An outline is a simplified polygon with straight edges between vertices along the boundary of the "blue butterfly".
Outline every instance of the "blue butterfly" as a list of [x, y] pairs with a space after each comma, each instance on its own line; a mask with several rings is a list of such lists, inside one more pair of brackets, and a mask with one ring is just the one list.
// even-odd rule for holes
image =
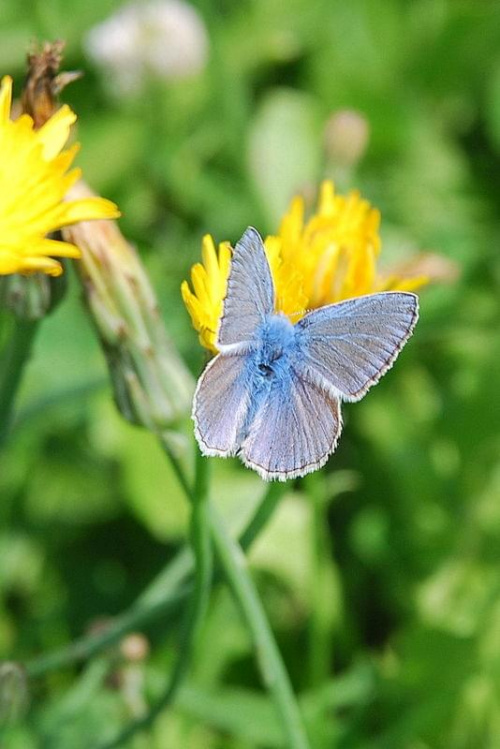
[[202, 453], [208, 456], [240, 456], [244, 464], [255, 470], [266, 480], [284, 480], [302, 476], [321, 467], [335, 449], [341, 430], [340, 402], [360, 400], [392, 365], [411, 334], [418, 318], [418, 300], [414, 294], [401, 292], [383, 292], [352, 299], [311, 311], [294, 325], [283, 313], [275, 313], [275, 293], [270, 269], [261, 237], [255, 229], [249, 227], [234, 250], [217, 338], [218, 355], [209, 363], [200, 377], [194, 397], [193, 416], [196, 437]]

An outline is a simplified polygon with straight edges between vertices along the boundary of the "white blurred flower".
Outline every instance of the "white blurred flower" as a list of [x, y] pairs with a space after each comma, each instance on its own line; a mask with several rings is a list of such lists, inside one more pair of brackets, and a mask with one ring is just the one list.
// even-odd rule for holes
[[182, 0], [152, 0], [148, 2], [133, 2], [121, 7], [116, 13], [88, 32], [85, 44], [89, 56], [107, 71], [110, 87], [124, 94], [137, 92], [141, 87], [145, 78], [149, 76], [166, 80], [176, 80], [196, 74], [205, 66], [208, 53], [208, 34], [202, 19], [194, 8]]

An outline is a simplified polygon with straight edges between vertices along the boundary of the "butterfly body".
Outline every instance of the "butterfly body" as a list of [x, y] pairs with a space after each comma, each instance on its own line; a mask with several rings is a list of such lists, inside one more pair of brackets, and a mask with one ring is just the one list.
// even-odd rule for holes
[[256, 331], [255, 337], [252, 341], [254, 348], [250, 355], [250, 360], [255, 368], [255, 375], [267, 381], [280, 377], [287, 370], [294, 355], [296, 346], [294, 327], [287, 317], [282, 314], [272, 314], [267, 316], [262, 324]]
[[233, 452], [236, 454], [247, 436], [252, 423], [262, 404], [277, 391], [285, 391], [289, 389], [293, 372], [293, 364], [297, 354], [296, 349], [295, 330], [288, 318], [281, 313], [268, 315], [256, 330], [251, 340], [241, 346], [231, 346], [223, 356], [245, 356], [245, 365], [239, 377], [238, 388], [243, 392], [251, 394], [245, 418], [241, 424], [236, 438]]
[[359, 400], [391, 366], [412, 331], [417, 319], [418, 302], [414, 294], [389, 292], [360, 297], [309, 312], [294, 325], [284, 314], [275, 312], [275, 297], [272, 279], [261, 238], [254, 229], [249, 228], [235, 249], [217, 339], [219, 353], [209, 364], [200, 378], [194, 399], [193, 410], [196, 436], [203, 454], [223, 456], [239, 455], [244, 463], [255, 470], [266, 480], [296, 478], [322, 466], [335, 449], [341, 430], [340, 400]]

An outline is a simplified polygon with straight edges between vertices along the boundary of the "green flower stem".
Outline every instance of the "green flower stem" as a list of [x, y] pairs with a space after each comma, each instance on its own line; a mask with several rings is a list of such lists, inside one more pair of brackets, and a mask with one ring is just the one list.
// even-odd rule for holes
[[197, 452], [194, 492], [190, 492], [192, 507], [190, 534], [195, 563], [194, 586], [185, 615], [177, 659], [168, 684], [164, 691], [145, 715], [129, 724], [122, 732], [109, 742], [102, 745], [101, 749], [114, 749], [125, 744], [137, 733], [150, 727], [161, 712], [173, 702], [187, 672], [192, 659], [192, 654], [208, 605], [212, 581], [213, 558], [209, 519], [207, 511], [208, 489], [208, 474], [209, 462]]
[[252, 518], [239, 538], [239, 544], [245, 552], [250, 548], [263, 529], [271, 518], [283, 495], [285, 487], [284, 483], [274, 482], [270, 483], [262, 501], [258, 506]]
[[287, 749], [308, 749], [309, 745], [298, 706], [285, 668], [251, 576], [249, 572], [246, 559], [239, 545], [229, 536], [217, 511], [212, 505], [210, 515], [212, 536], [219, 563], [225, 575], [243, 615], [246, 624], [252, 635], [263, 679], [273, 698], [282, 721], [287, 740]]
[[[308, 749], [309, 745], [289, 679], [246, 564], [242, 549], [226, 532], [213, 506], [208, 513], [206, 500], [196, 503], [196, 496], [206, 496], [206, 475], [200, 468], [207, 459], [199, 458], [195, 489], [192, 493], [179, 463], [164, 444], [181, 483], [198, 512], [193, 517], [193, 546], [195, 554], [204, 559], [201, 569], [198, 564], [198, 595], [191, 598], [193, 609], [188, 610], [186, 630], [189, 646], [202, 618], [208, 592], [207, 577], [210, 566], [207, 561], [208, 550], [205, 532], [209, 528], [218, 557], [219, 563], [238, 602], [254, 640], [265, 684], [270, 690], [282, 720], [287, 737], [289, 749]], [[178, 608], [190, 591], [188, 586], [179, 582], [187, 571], [188, 557], [181, 555], [169, 567], [174, 570], [170, 575], [165, 570], [160, 573], [164, 587], [164, 596], [159, 595], [156, 580], [152, 585], [155, 589], [154, 594], [148, 589], [131, 609], [120, 616], [108, 630], [101, 634], [84, 638], [57, 652], [28, 663], [26, 669], [28, 676], [33, 678], [55, 669], [66, 667], [76, 661], [88, 658], [119, 640], [127, 633]], [[157, 715], [171, 700], [189, 662], [185, 654], [181, 654], [168, 687], [158, 702], [143, 719], [127, 727], [127, 735], [131, 735], [152, 722]], [[281, 492], [272, 486], [242, 535], [246, 548], [253, 542], [271, 516], [278, 502]], [[122, 735], [106, 747], [118, 746], [117, 741], [124, 741]]]
[[[84, 637], [52, 653], [34, 659], [26, 664], [27, 675], [31, 678], [38, 678], [49, 672], [70, 667], [72, 664], [86, 660], [114, 644], [130, 632], [139, 629], [145, 625], [160, 618], [174, 617], [192, 592], [192, 584], [188, 581], [194, 567], [194, 560], [190, 549], [184, 548], [165, 566], [131, 607], [116, 618], [104, 632]], [[240, 543], [244, 551], [248, 550], [267, 523], [278, 503], [283, 491], [282, 485], [272, 483], [240, 538]]]
[[[179, 460], [171, 448], [168, 438], [164, 433], [157, 433], [158, 438], [164, 451], [168, 457], [175, 474], [186, 496], [191, 502], [195, 501], [193, 491], [187, 478], [184, 470]], [[199, 491], [199, 487], [196, 486], [196, 482], [200, 481], [197, 470], [197, 474], [195, 477], [195, 485], [194, 492]], [[199, 470], [199, 462], [197, 457], [197, 468]], [[198, 452], [196, 448], [196, 454], [198, 457]]]
[[38, 326], [38, 320], [33, 321], [15, 317], [10, 339], [1, 355], [0, 364], [0, 447], [4, 443], [8, 435], [12, 417], [12, 411], [17, 391], [21, 381], [24, 368], [31, 354], [33, 343]]

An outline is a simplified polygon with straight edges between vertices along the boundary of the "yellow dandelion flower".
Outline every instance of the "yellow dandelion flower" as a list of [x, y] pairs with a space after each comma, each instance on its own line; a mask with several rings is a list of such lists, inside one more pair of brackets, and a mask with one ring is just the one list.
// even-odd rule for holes
[[392, 275], [386, 278], [377, 271], [377, 261], [381, 247], [379, 231], [380, 213], [355, 190], [346, 196], [336, 195], [332, 181], [325, 181], [321, 187], [318, 210], [308, 221], [304, 222], [304, 201], [299, 196], [293, 200], [289, 211], [282, 220], [279, 235], [282, 243], [281, 256], [292, 265], [302, 280], [303, 290], [307, 298], [306, 309], [312, 309], [353, 297], [388, 290], [415, 290], [428, 281], [426, 276], [408, 278]]
[[[382, 276], [376, 268], [381, 246], [379, 233], [380, 215], [356, 190], [346, 196], [336, 195], [332, 181], [325, 181], [321, 187], [317, 211], [306, 222], [304, 202], [301, 197], [295, 197], [281, 222], [278, 235], [267, 237], [264, 243], [274, 282], [276, 297], [276, 311], [282, 311], [295, 323], [306, 311], [345, 299], [385, 290], [415, 290], [429, 281], [426, 276], [403, 277], [398, 275]], [[230, 267], [231, 250], [227, 243], [220, 244], [218, 257], [212, 239], [207, 236], [203, 242], [203, 264], [196, 264], [191, 270], [192, 292], [185, 280], [182, 285], [182, 295], [202, 345], [212, 352], [216, 352], [216, 334]]]
[[118, 217], [119, 212], [116, 206], [108, 200], [95, 197], [79, 200], [65, 201], [66, 193], [82, 174], [78, 168], [68, 171], [78, 150], [78, 145], [63, 151], [76, 116], [68, 106], [62, 106], [40, 129], [35, 130], [32, 118], [25, 113], [16, 120], [11, 120], [12, 78], [5, 76], [0, 86], [0, 275], [19, 273], [27, 274], [39, 271], [54, 276], [62, 274], [62, 266], [54, 257], [80, 257], [80, 251], [72, 244], [52, 239], [47, 236], [61, 228], [83, 220]]
[[200, 344], [212, 352], [218, 352], [215, 345], [217, 324], [222, 311], [222, 302], [225, 297], [231, 259], [231, 249], [228, 242], [219, 243], [218, 253], [211, 235], [205, 235], [202, 241], [202, 263], [195, 264], [191, 270], [191, 278], [194, 294], [190, 289], [188, 284], [185, 280], [181, 286], [181, 291], [184, 302], [189, 313], [194, 327], [199, 333]]

